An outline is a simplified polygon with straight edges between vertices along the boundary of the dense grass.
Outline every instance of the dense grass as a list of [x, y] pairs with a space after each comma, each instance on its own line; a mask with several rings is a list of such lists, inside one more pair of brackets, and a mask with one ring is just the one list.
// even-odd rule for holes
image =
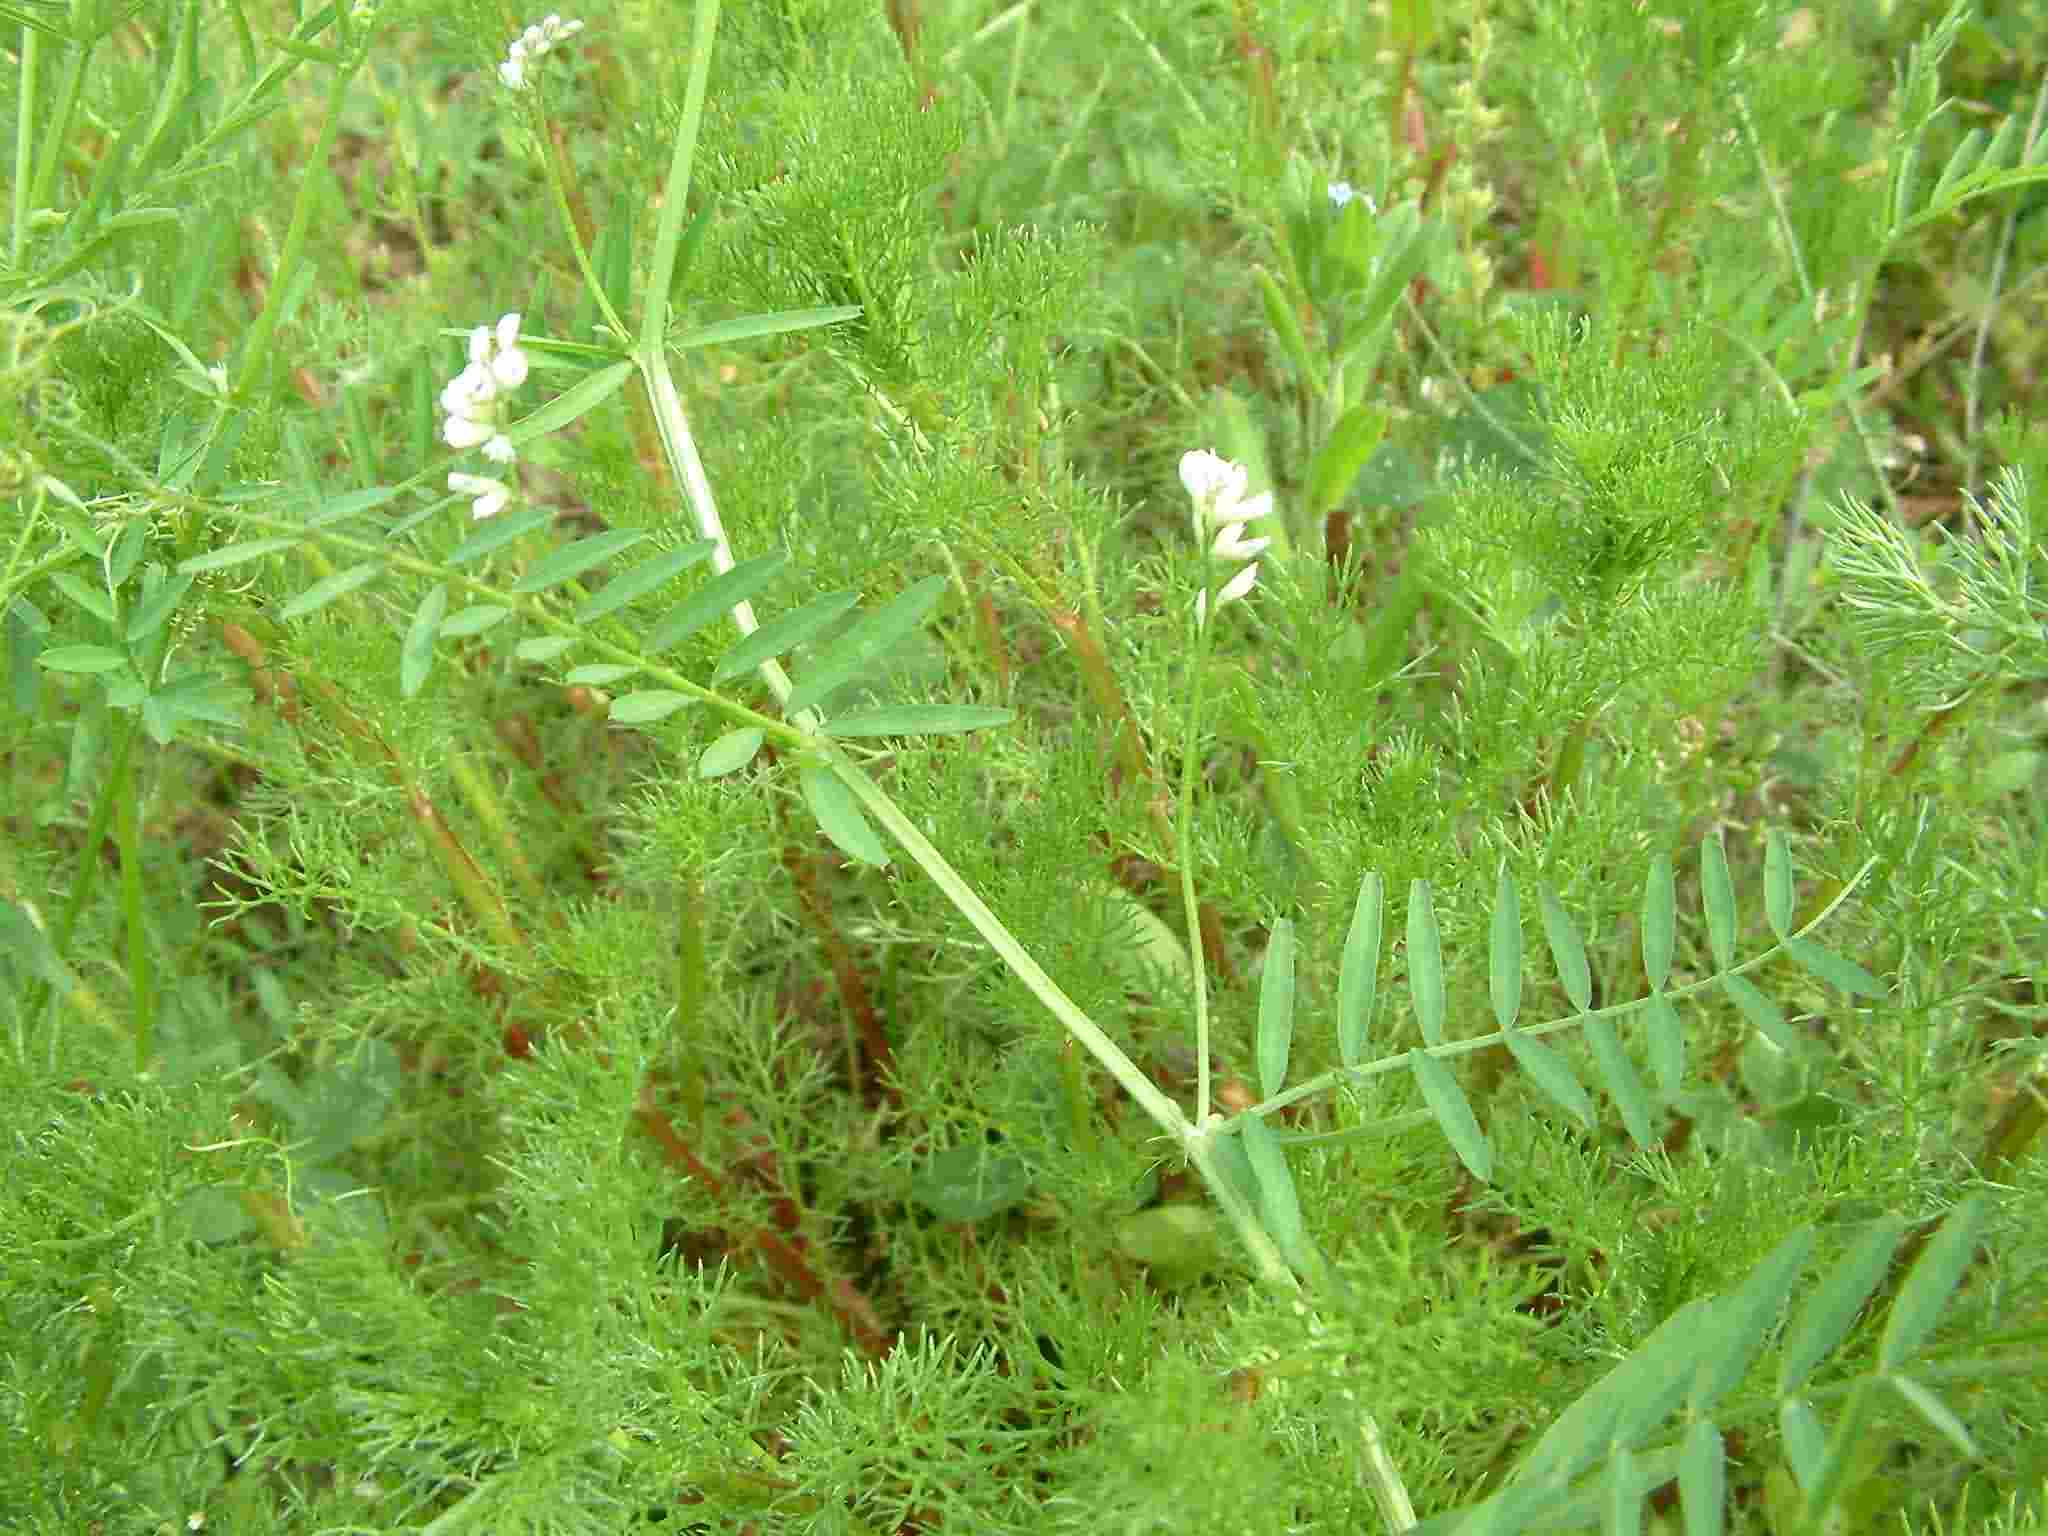
[[[529, 17], [424, 0], [317, 13], [143, 2], [8, 7], [9, 234], [0, 271], [0, 600], [10, 672], [0, 695], [0, 1075], [10, 1155], [0, 1197], [0, 1526], [27, 1530], [1081, 1532], [1579, 1528], [1804, 1532], [2039, 1530], [2048, 1500], [2042, 944], [2048, 925], [2044, 112], [2041, 4], [1810, 6], [1581, 0], [1066, 4], [764, 0], [587, 11], [509, 87], [498, 69]], [[1216, 451], [1274, 499], [1242, 602], [1179, 473], [1190, 450]], [[469, 333], [514, 312], [530, 375], [471, 405], [519, 441], [513, 466], [447, 444]], [[750, 658], [731, 604], [819, 622]], [[933, 733], [849, 734], [859, 709], [949, 710]], [[448, 473], [496, 475], [510, 504], [480, 524]], [[728, 553], [757, 578], [688, 613]]]

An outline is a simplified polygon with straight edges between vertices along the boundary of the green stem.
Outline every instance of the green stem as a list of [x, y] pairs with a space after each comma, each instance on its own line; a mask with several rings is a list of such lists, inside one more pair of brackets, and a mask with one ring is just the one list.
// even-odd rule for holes
[[[139, 803], [141, 796], [134, 774], [124, 771], [110, 786], [115, 790], [117, 831], [121, 860], [121, 902], [125, 927], [137, 1076], [148, 1072], [154, 1036], [156, 992], [149, 948], [149, 928], [143, 886]], [[128, 741], [134, 742], [140, 711], [132, 715]]]

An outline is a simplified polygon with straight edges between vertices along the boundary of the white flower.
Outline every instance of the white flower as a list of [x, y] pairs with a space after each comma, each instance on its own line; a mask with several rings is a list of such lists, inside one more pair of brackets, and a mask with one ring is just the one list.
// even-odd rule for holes
[[447, 416], [442, 435], [449, 446], [461, 451], [479, 447], [493, 462], [508, 463], [516, 456], [514, 446], [500, 429], [503, 397], [520, 387], [529, 373], [529, 358], [517, 344], [521, 315], [511, 312], [503, 315], [495, 327], [476, 327], [469, 336], [469, 364], [443, 388], [439, 402]]
[[1368, 214], [1377, 212], [1376, 202], [1370, 195], [1361, 193], [1349, 182], [1340, 180], [1328, 183], [1328, 192], [1333, 208], [1340, 211], [1355, 200], [1363, 201]]
[[471, 512], [474, 520], [483, 520], [493, 517], [507, 505], [510, 493], [507, 485], [495, 479], [452, 471], [448, 478], [450, 492], [470, 496], [473, 501]]
[[584, 23], [579, 20], [565, 22], [558, 14], [550, 14], [541, 22], [529, 27], [510, 45], [507, 58], [499, 67], [500, 80], [511, 90], [522, 90], [525, 86], [527, 65], [549, 51], [555, 44], [566, 40], [582, 30]]
[[[1181, 480], [1194, 502], [1198, 535], [1207, 538], [1212, 527], [1215, 531], [1210, 551], [1217, 560], [1246, 563], [1216, 593], [1217, 608], [1246, 596], [1254, 586], [1258, 575], [1257, 557], [1270, 545], [1270, 538], [1246, 538], [1245, 524], [1271, 514], [1273, 503], [1270, 491], [1247, 498], [1249, 474], [1247, 468], [1205, 449], [1186, 453], [1180, 461]], [[1196, 606], [1198, 625], [1207, 622], [1208, 592], [1199, 593]]]

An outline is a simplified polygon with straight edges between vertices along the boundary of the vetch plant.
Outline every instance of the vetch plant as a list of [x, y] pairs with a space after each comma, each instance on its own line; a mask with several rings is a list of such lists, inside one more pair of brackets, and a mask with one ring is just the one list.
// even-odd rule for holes
[[[293, 414], [258, 411], [283, 294], [303, 286], [307, 193], [231, 380], [165, 429], [149, 467], [111, 448], [98, 462], [161, 517], [119, 522], [47, 474], [0, 587], [23, 682], [84, 679], [70, 770], [84, 781], [101, 716], [120, 728], [57, 921], [1, 879], [0, 956], [23, 978], [5, 1084], [28, 1108], [0, 1253], [35, 1361], [76, 1361], [75, 1378], [7, 1400], [61, 1467], [136, 1423], [138, 1503], [316, 1510], [326, 1526], [619, 1528], [650, 1511], [796, 1530], [1339, 1529], [1414, 1525], [1412, 1484], [1429, 1488], [1432, 1531], [1634, 1526], [1674, 1486], [1690, 1532], [1725, 1528], [1736, 1429], [1783, 1456], [1771, 1518], [1802, 1532], [1845, 1520], [1893, 1434], [1980, 1454], [1956, 1392], [2030, 1369], [2022, 1337], [1979, 1348], [1935, 1331], [1953, 1312], [1994, 1316], [2022, 1217], [1917, 1164], [1876, 1185], [1777, 1183], [1745, 1222], [1733, 1139], [1683, 1159], [1723, 1057], [1776, 1084], [1826, 1071], [1830, 1021], [1886, 1019], [1916, 965], [1849, 926], [1887, 853], [1769, 827], [1749, 926], [1718, 828], [1739, 815], [1734, 795], [1622, 828], [1599, 772], [1639, 788], [1626, 730], [1544, 797], [1474, 795], [1403, 730], [1357, 728], [1385, 675], [1330, 662], [1344, 614], [1246, 464], [1204, 447], [1178, 459], [1203, 575], [1190, 611], [1139, 591], [1128, 654], [1086, 658], [1155, 681], [1117, 720], [1139, 769], [1108, 789], [1032, 742], [1073, 710], [991, 645], [1007, 596], [927, 528], [898, 545], [941, 566], [877, 602], [808, 568], [869, 559], [892, 512], [854, 470], [872, 456], [913, 493], [957, 475], [987, 518], [1049, 516], [1087, 458], [976, 461], [945, 417], [978, 401], [886, 327], [915, 308], [848, 250], [849, 272], [799, 274], [837, 302], [735, 315], [716, 253], [737, 199], [783, 195], [743, 133], [701, 150], [720, 5], [703, 0], [658, 198], [634, 186], [596, 237], [566, 153], [538, 157], [582, 291], [566, 324], [542, 297], [466, 335], [466, 366], [439, 389], [424, 352], [382, 456], [359, 409], [347, 463], [325, 463]], [[275, 1030], [242, 1038], [188, 986], [157, 986], [156, 954], [202, 947], [149, 901], [137, 732], [254, 773], [219, 678], [172, 662], [202, 604], [280, 741], [275, 842], [219, 900], [248, 929], [297, 904], [276, 949], [393, 930], [337, 1028], [261, 963], [241, 982]], [[1309, 433], [1301, 517], [1335, 508], [1386, 425], [1377, 364], [1436, 237], [1431, 214], [1308, 183], [1269, 297]], [[805, 452], [716, 452], [753, 399], [722, 394], [755, 339], [838, 328], [874, 340], [851, 400], [827, 347], [777, 360], [776, 389], [842, 388]], [[1667, 596], [1632, 575], [1643, 505], [1589, 476], [1547, 502], [1569, 616]], [[650, 810], [588, 833], [555, 761], [530, 753], [525, 817], [477, 744], [522, 739], [506, 697], [541, 697], [627, 773]], [[1572, 1328], [1543, 1332], [1466, 1238], [1560, 1167], [1576, 1186], [1555, 1222]], [[1307, 874], [1287, 881], [1235, 868], [1233, 776], [1281, 775], [1319, 751], [1319, 712], [1348, 763], [1286, 827]], [[1135, 901], [1077, 937], [1071, 848], [1124, 847], [1134, 825], [1180, 889], [1179, 929]], [[818, 912], [845, 1019], [847, 1117], [833, 1119], [831, 1030], [747, 861]], [[1004, 418], [1063, 432], [1056, 385], [1019, 386], [1030, 360], [976, 338], [967, 350]], [[1057, 530], [1028, 576], [1061, 644], [1085, 628], [1057, 605], [1074, 559], [1094, 600], [1096, 542]], [[96, 965], [81, 926], [108, 826], [121, 853], [121, 958]], [[933, 1104], [959, 1115], [969, 1191], [940, 1222], [906, 1208], [948, 1132]], [[133, 1077], [91, 1082], [71, 1015], [133, 1033]], [[586, 470], [554, 506], [516, 504], [510, 466], [523, 453]], [[520, 36], [498, 74], [510, 91], [582, 24], [552, 16]], [[783, 126], [738, 62], [731, 110], [779, 161]], [[1534, 673], [1540, 594], [1484, 638]], [[662, 923], [614, 898], [628, 864], [676, 890]], [[1467, 1396], [1386, 1413], [1390, 1380], [1439, 1373]], [[1601, 1205], [1670, 1186], [1672, 1214], [1595, 1226]], [[1871, 528], [1859, 602], [1908, 579]], [[1023, 303], [990, 241], [957, 277]], [[861, 1356], [835, 1381], [796, 1352], [822, 1332]], [[1488, 652], [1476, 645], [1454, 707], [1487, 713]], [[324, 821], [285, 784], [345, 784], [354, 801]], [[946, 1299], [909, 1315], [889, 1308], [878, 1273]], [[1211, 621], [1256, 589], [1263, 558], [1285, 562], [1243, 624]], [[1210, 1230], [1233, 1237], [1259, 1287], [1234, 1286]], [[1300, 705], [1303, 726], [1259, 739], [1259, 709]], [[1486, 1438], [1446, 1476], [1432, 1435]], [[443, 1184], [401, 1201], [412, 1162], [437, 1164]], [[509, 474], [450, 469], [438, 437]], [[1057, 1266], [1013, 1238], [1073, 1236]], [[126, 1020], [94, 996], [110, 976], [128, 987]], [[2025, 588], [2008, 582], [1992, 607], [2023, 623]], [[339, 14], [343, 83], [364, 60]], [[448, 526], [442, 480], [478, 526]], [[707, 944], [706, 890], [732, 921]], [[1624, 879], [1624, 910], [1581, 904]], [[784, 602], [789, 577], [840, 588]], [[589, 883], [550, 905], [560, 868]], [[860, 997], [870, 952], [887, 995]], [[1230, 888], [1231, 932], [1206, 910]]]

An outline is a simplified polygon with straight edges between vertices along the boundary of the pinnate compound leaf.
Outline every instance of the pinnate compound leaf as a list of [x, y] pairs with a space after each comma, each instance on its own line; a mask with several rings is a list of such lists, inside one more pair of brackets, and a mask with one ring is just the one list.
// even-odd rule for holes
[[1771, 1044], [1788, 1055], [1796, 1057], [1800, 1054], [1801, 1042], [1791, 1031], [1778, 1005], [1741, 976], [1729, 975], [1721, 978], [1721, 986], [1742, 1011]]
[[1860, 1311], [1885, 1276], [1904, 1226], [1898, 1218], [1888, 1215], [1873, 1224], [1804, 1302], [1786, 1331], [1781, 1347], [1777, 1387], [1780, 1396], [1798, 1392], [1813, 1372], [1846, 1338]]
[[1407, 923], [1407, 955], [1412, 999], [1425, 1043], [1431, 1047], [1442, 1043], [1446, 1004], [1440, 931], [1434, 909], [1429, 881], [1417, 878], [1411, 884]]
[[1489, 941], [1489, 992], [1498, 1027], [1505, 1032], [1513, 1028], [1519, 1013], [1522, 982], [1522, 936], [1518, 892], [1503, 863], [1499, 876]]
[[1646, 879], [1641, 919], [1641, 939], [1646, 977], [1653, 992], [1661, 992], [1668, 979], [1675, 947], [1675, 887], [1673, 866], [1669, 855], [1659, 854], [1653, 858]]
[[617, 697], [611, 704], [608, 717], [615, 723], [630, 725], [651, 723], [662, 719], [693, 702], [690, 696], [679, 692], [664, 690], [643, 690]]
[[383, 573], [384, 567], [381, 562], [373, 561], [359, 564], [329, 575], [281, 606], [277, 616], [284, 621], [293, 620], [310, 614], [343, 596], [366, 585]]
[[864, 616], [832, 643], [830, 653], [814, 660], [786, 703], [785, 712], [792, 715], [819, 703], [855, 677], [872, 662], [917, 629], [944, 594], [948, 578], [936, 574], [910, 586], [880, 610]]
[[846, 738], [951, 734], [995, 727], [1009, 723], [1015, 716], [1014, 709], [946, 704], [909, 704], [852, 711], [827, 721], [821, 728], [826, 735]]
[[1576, 928], [1552, 888], [1545, 882], [1539, 885], [1540, 908], [1546, 936], [1559, 979], [1575, 1008], [1584, 1013], [1591, 1008], [1592, 995], [1590, 970], [1584, 946]]
[[1975, 1460], [1979, 1452], [1961, 1419], [1935, 1394], [1911, 1378], [1900, 1374], [1891, 1374], [1887, 1378], [1891, 1384], [1924, 1419], [1955, 1446], [1964, 1457]]
[[418, 694], [430, 674], [434, 660], [434, 642], [447, 609], [448, 595], [446, 586], [436, 585], [428, 591], [418, 606], [402, 642], [400, 656], [401, 696], [411, 698]]
[[1361, 883], [1344, 946], [1339, 984], [1338, 1027], [1341, 1061], [1349, 1068], [1363, 1061], [1376, 995], [1377, 972], [1382, 942], [1383, 881], [1376, 872], [1367, 874]]
[[709, 556], [716, 547], [714, 541], [702, 540], [656, 556], [613, 578], [597, 593], [579, 607], [574, 618], [580, 624], [588, 624], [606, 616], [656, 590]]
[[541, 558], [511, 589], [516, 594], [534, 593], [574, 579], [646, 539], [649, 534], [639, 529], [615, 529], [571, 542]]
[[718, 662], [713, 673], [714, 684], [743, 676], [762, 664], [801, 645], [829, 627], [857, 604], [858, 594], [851, 590], [824, 595], [773, 619], [739, 641]]
[[1684, 1081], [1686, 1051], [1683, 1027], [1675, 1008], [1667, 996], [1658, 991], [1649, 998], [1646, 1005], [1646, 1035], [1649, 1059], [1659, 1090], [1667, 1099], [1676, 1095]]
[[1709, 1419], [1697, 1418], [1689, 1425], [1680, 1456], [1678, 1482], [1685, 1523], [1685, 1536], [1721, 1536], [1724, 1530], [1726, 1495], [1726, 1469], [1724, 1445], [1720, 1429]]
[[1879, 1369], [1897, 1373], [1911, 1359], [1934, 1326], [1971, 1262], [1984, 1211], [1982, 1197], [1972, 1196], [1953, 1209], [1909, 1271], [1894, 1300], [1878, 1353]]
[[527, 534], [550, 524], [556, 515], [552, 508], [535, 508], [492, 519], [461, 542], [446, 558], [449, 565], [458, 566], [473, 563]]
[[1765, 902], [1767, 919], [1775, 935], [1782, 940], [1789, 936], [1794, 895], [1792, 863], [1788, 844], [1782, 832], [1772, 828], [1767, 838], [1765, 869]]
[[1733, 886], [1721, 841], [1718, 835], [1703, 842], [1701, 846], [1702, 899], [1709, 932], [1710, 945], [1717, 969], [1726, 970], [1732, 966], [1736, 933], [1736, 912]]
[[1520, 1030], [1511, 1030], [1505, 1035], [1508, 1048], [1520, 1067], [1543, 1093], [1562, 1108], [1583, 1126], [1590, 1127], [1594, 1122], [1594, 1112], [1590, 1099], [1561, 1054]]
[[764, 739], [763, 731], [754, 727], [745, 727], [724, 734], [708, 746], [700, 757], [698, 768], [699, 776], [706, 779], [719, 777], [743, 767], [753, 759]]
[[726, 611], [760, 593], [787, 562], [787, 556], [777, 553], [743, 561], [715, 578], [669, 613], [646, 638], [645, 649], [652, 656], [679, 644]]
[[1785, 947], [1795, 960], [1820, 980], [1852, 995], [1882, 997], [1888, 993], [1885, 985], [1859, 964], [1840, 956], [1807, 939], [1794, 937], [1785, 940]]
[[799, 772], [800, 785], [806, 801], [827, 837], [842, 851], [855, 861], [879, 867], [889, 862], [887, 853], [852, 793], [836, 775], [826, 768], [806, 765]]
[[1583, 1030], [1609, 1094], [1615, 1101], [1631, 1138], [1639, 1147], [1648, 1148], [1652, 1140], [1649, 1100], [1633, 1063], [1619, 1041], [1609, 1020], [1597, 1015], [1585, 1018]]
[[1763, 1347], [1799, 1277], [1812, 1246], [1812, 1228], [1801, 1227], [1794, 1230], [1757, 1265], [1733, 1293], [1717, 1301], [1706, 1331], [1709, 1336], [1703, 1361], [1692, 1387], [1691, 1406], [1695, 1414], [1708, 1414], [1725, 1395], [1739, 1386]]
[[1442, 1062], [1420, 1050], [1410, 1050], [1409, 1062], [1425, 1100], [1460, 1160], [1473, 1176], [1483, 1182], [1490, 1180], [1492, 1150], [1452, 1072]]
[[1293, 920], [1284, 918], [1276, 921], [1264, 960], [1256, 1038], [1256, 1052], [1263, 1098], [1277, 1096], [1284, 1085], [1290, 1057], [1295, 1001], [1295, 934]]

